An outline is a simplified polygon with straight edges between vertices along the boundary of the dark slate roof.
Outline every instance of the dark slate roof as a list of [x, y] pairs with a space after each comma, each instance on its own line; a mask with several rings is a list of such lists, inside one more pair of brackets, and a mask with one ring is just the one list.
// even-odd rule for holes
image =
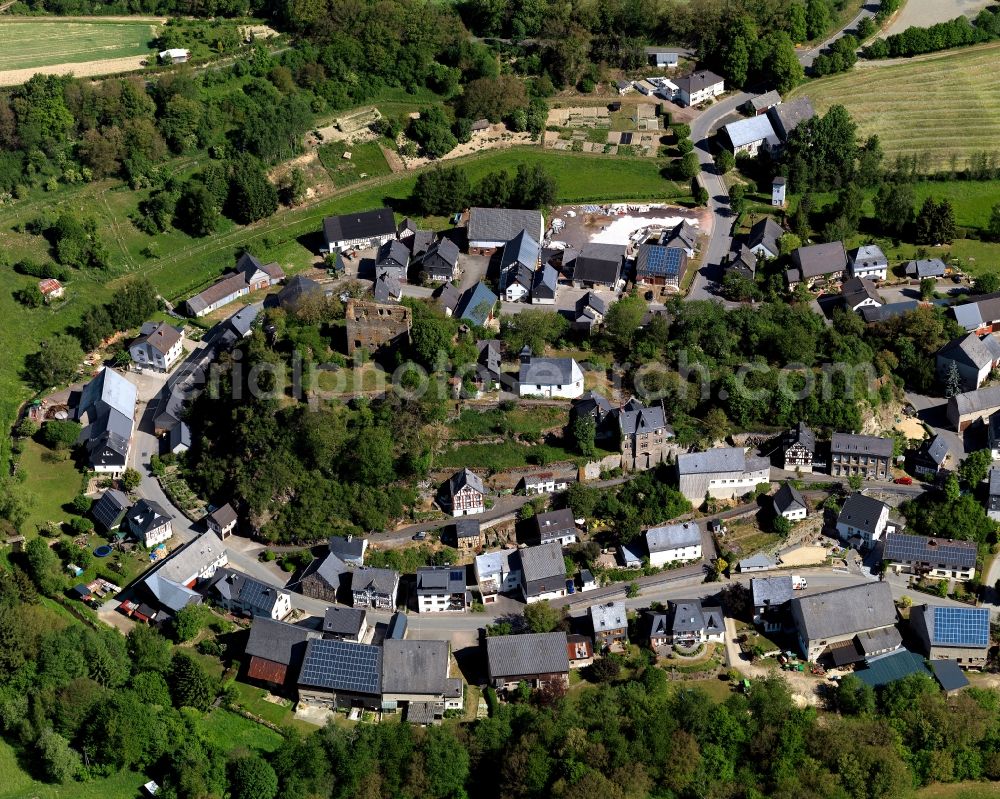
[[466, 574], [464, 566], [427, 566], [416, 569], [416, 591], [418, 595], [437, 595], [443, 593], [462, 593], [466, 591]]
[[380, 246], [377, 253], [376, 262], [376, 267], [383, 266], [398, 266], [406, 269], [409, 262], [410, 256], [410, 252], [404, 243], [396, 239], [391, 239]]
[[[459, 248], [451, 239], [443, 238], [438, 241], [431, 244], [426, 250], [423, 259], [426, 260], [434, 256], [439, 257], [453, 267], [457, 264], [459, 256]], [[418, 252], [415, 247], [415, 252]]]
[[181, 446], [190, 448], [192, 443], [192, 438], [189, 425], [186, 422], [182, 421], [169, 431], [169, 446], [172, 451]]
[[513, 238], [522, 230], [527, 230], [532, 236], [541, 235], [542, 227], [542, 214], [536, 210], [481, 208], [474, 208], [470, 209], [467, 232], [469, 242], [506, 242]]
[[207, 519], [212, 521], [224, 528], [237, 519], [237, 513], [230, 503], [226, 503], [208, 514]]
[[289, 666], [301, 661], [305, 653], [305, 645], [308, 640], [319, 638], [319, 634], [306, 628], [284, 622], [273, 620], [264, 616], [256, 616], [253, 620], [245, 649], [245, 655], [261, 658]]
[[129, 504], [129, 498], [123, 493], [115, 489], [108, 489], [93, 506], [92, 513], [95, 519], [108, 530], [117, 526], [121, 521]]
[[594, 632], [596, 633], [628, 627], [628, 621], [624, 601], [611, 601], [606, 603], [590, 607], [589, 612]]
[[882, 582], [872, 582], [791, 599], [797, 621], [801, 617], [800, 633], [804, 639], [813, 640], [827, 639], [892, 625], [896, 623], [896, 612], [889, 584]]
[[372, 238], [395, 234], [396, 226], [392, 211], [387, 207], [363, 212], [327, 217], [323, 221], [323, 228], [327, 241], [345, 241], [363, 238]]
[[974, 542], [950, 540], [917, 535], [893, 533], [885, 535], [884, 551], [883, 556], [886, 560], [898, 562], [913, 562], [939, 564], [956, 568], [971, 568], [976, 566], [978, 550]]
[[966, 415], [972, 413], [977, 413], [990, 408], [1000, 406], [1000, 386], [989, 386], [980, 389], [955, 395], [948, 401], [954, 404], [959, 415]]
[[746, 468], [747, 460], [745, 452], [742, 448], [729, 447], [725, 448], [716, 448], [704, 452], [690, 453], [685, 453], [678, 456], [677, 465], [679, 474], [703, 474], [744, 471]]
[[677, 247], [671, 247], [654, 243], [645, 243], [640, 246], [636, 260], [637, 275], [641, 277], [679, 277], [687, 266], [687, 254], [683, 248]]
[[330, 552], [345, 561], [363, 559], [367, 544], [367, 539], [351, 536], [331, 536], [328, 541], [328, 548]]
[[[522, 575], [526, 583], [530, 583], [539, 581], [565, 579], [566, 574], [562, 548], [558, 542], [554, 542], [528, 547], [518, 550], [520, 557]], [[553, 588], [557, 587], [554, 583]]]
[[323, 632], [328, 634], [357, 636], [365, 623], [367, 614], [365, 608], [351, 608], [340, 606], [331, 606], [326, 609], [323, 624]]
[[455, 530], [456, 540], [460, 540], [468, 538], [479, 538], [481, 534], [481, 527], [479, 519], [463, 518], [455, 522]]
[[150, 530], [157, 528], [170, 521], [171, 517], [165, 509], [153, 500], [141, 499], [128, 511], [128, 525], [135, 535], [142, 536]]
[[537, 533], [542, 541], [557, 535], [561, 535], [577, 532], [572, 510], [567, 508], [538, 514], [534, 517], [534, 521]]
[[573, 275], [573, 281], [594, 282], [612, 285], [618, 280], [626, 253], [625, 245], [594, 243], [589, 243], [584, 245], [575, 260]]
[[385, 638], [387, 640], [404, 640], [408, 625], [407, 615], [400, 612], [396, 612], [391, 616]]
[[706, 628], [706, 619], [700, 599], [683, 599], [670, 602], [668, 613], [668, 623], [670, 630], [675, 634], [700, 631]]
[[773, 501], [775, 509], [779, 514], [794, 508], [807, 508], [806, 503], [800, 492], [794, 486], [786, 483], [780, 487], [774, 496]]
[[532, 291], [535, 295], [548, 298], [555, 298], [558, 287], [558, 271], [552, 266], [546, 264], [534, 273], [534, 278], [532, 287]]
[[931, 277], [943, 277], [947, 268], [941, 259], [935, 258], [933, 259], [924, 259], [909, 261], [905, 267], [905, 272], [907, 276], [914, 277], [920, 279]]
[[858, 305], [866, 300], [871, 300], [881, 305], [882, 300], [878, 293], [876, 286], [870, 279], [864, 278], [850, 278], [842, 283], [842, 295], [849, 308], [854, 308]]
[[855, 528], [874, 534], [876, 524], [886, 504], [878, 500], [860, 493], [853, 493], [845, 502], [838, 517], [838, 523], [842, 522]]
[[981, 338], [974, 333], [969, 333], [947, 343], [939, 350], [938, 355], [951, 360], [972, 365], [978, 370], [990, 364], [1000, 356], [997, 350], [997, 341], [989, 334]]
[[347, 564], [338, 557], [332, 553], [322, 557], [314, 559], [307, 567], [302, 577], [302, 581], [311, 576], [316, 576], [324, 583], [336, 591], [340, 588], [342, 575], [348, 574], [350, 570]]
[[800, 247], [791, 254], [793, 262], [800, 272], [803, 280], [826, 275], [836, 274], [843, 271], [847, 264], [847, 256], [842, 242], [837, 241]]
[[620, 409], [614, 409], [610, 412], [617, 418], [621, 435], [628, 435], [641, 434], [661, 430], [669, 430], [672, 434], [672, 428], [666, 424], [662, 406], [656, 406], [646, 407], [632, 399], [627, 407]]
[[550, 633], [511, 635], [487, 637], [486, 642], [488, 667], [491, 679], [553, 673], [567, 673], [569, 669], [567, 639], [565, 632], [554, 632]]
[[285, 592], [275, 587], [262, 582], [244, 573], [228, 567], [224, 567], [217, 570], [208, 589], [224, 599], [239, 603], [268, 616], [273, 608], [279, 594]]
[[578, 313], [584, 309], [589, 307], [603, 316], [607, 314], [607, 304], [604, 299], [592, 292], [588, 292], [577, 301], [577, 309]]
[[362, 591], [370, 589], [380, 594], [391, 595], [398, 582], [399, 574], [394, 570], [382, 568], [362, 567], [352, 573], [352, 591]]
[[751, 249], [761, 245], [770, 252], [777, 256], [779, 251], [778, 241], [785, 231], [770, 217], [764, 217], [752, 226], [747, 237], [747, 245]]
[[892, 439], [874, 436], [842, 433], [833, 433], [831, 440], [831, 452], [836, 453], [854, 455], [873, 455], [892, 458], [894, 448]]
[[454, 312], [460, 303], [462, 298], [462, 294], [459, 289], [450, 283], [445, 283], [434, 292], [433, 296], [441, 306]]
[[398, 301], [401, 296], [402, 287], [398, 279], [391, 274], [387, 272], [378, 276], [373, 287], [373, 295], [375, 302], [384, 304]]
[[940, 467], [944, 464], [949, 453], [947, 441], [940, 434], [931, 439], [923, 441], [920, 448], [920, 455], [929, 459]]
[[504, 245], [501, 257], [500, 268], [502, 272], [517, 266], [526, 266], [531, 272], [535, 269], [539, 262], [541, 250], [539, 242], [526, 230], [522, 229]]
[[953, 660], [947, 659], [931, 661], [930, 665], [935, 677], [944, 691], [949, 693], [965, 687], [969, 685], [969, 681], [958, 664]]
[[815, 433], [804, 423], [800, 421], [797, 427], [792, 430], [787, 437], [785, 445], [786, 448], [794, 444], [800, 444], [811, 453], [815, 453], [816, 447]]
[[866, 658], [881, 652], [898, 649], [902, 642], [902, 636], [896, 627], [888, 627], [882, 629], [860, 632], [856, 637], [856, 644]]
[[889, 303], [878, 307], [870, 306], [859, 309], [859, 312], [865, 322], [869, 324], [880, 322], [903, 314], [917, 309], [920, 305], [919, 301], [915, 300], [901, 301], [903, 302]]
[[519, 372], [518, 382], [529, 385], [568, 385], [583, 379], [583, 375], [577, 362], [572, 358], [556, 358], [532, 357], [521, 362]]
[[456, 311], [457, 316], [478, 326], [484, 325], [498, 300], [497, 296], [484, 282], [479, 282], [474, 288], [466, 292]]
[[449, 649], [447, 641], [421, 640], [385, 640], [382, 646], [382, 692], [392, 694], [444, 694], [449, 667]]
[[298, 685], [331, 690], [370, 695], [378, 695], [381, 690], [382, 649], [378, 647], [333, 639], [315, 639], [309, 640], [298, 681]]
[[806, 96], [792, 101], [784, 102], [770, 108], [767, 113], [774, 125], [776, 132], [784, 139], [800, 124], [816, 115], [810, 101]]
[[687, 76], [677, 78], [673, 81], [677, 86], [689, 94], [693, 94], [715, 84], [722, 82], [723, 78], [708, 70], [700, 70]]
[[465, 468], [454, 474], [448, 481], [446, 485], [447, 496], [452, 497], [465, 486], [468, 485], [480, 494], [485, 494], [486, 490], [481, 478], [474, 472], [471, 469]]
[[751, 590], [754, 607], [777, 607], [791, 601], [794, 595], [793, 582], [791, 575], [784, 575], [751, 579]]
[[140, 330], [140, 334], [131, 344], [145, 343], [162, 354], [166, 355], [182, 336], [182, 330], [162, 322], [149, 322], [144, 324]]
[[701, 545], [702, 539], [700, 530], [696, 522], [685, 522], [648, 529], [645, 535], [647, 546], [650, 553], [654, 553], [684, 547], [696, 546]]

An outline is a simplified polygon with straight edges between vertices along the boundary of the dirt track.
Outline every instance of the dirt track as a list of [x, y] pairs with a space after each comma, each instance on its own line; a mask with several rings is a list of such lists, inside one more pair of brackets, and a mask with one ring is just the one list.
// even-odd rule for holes
[[34, 74], [57, 75], [71, 74], [77, 77], [93, 77], [142, 70], [142, 62], [148, 59], [148, 54], [87, 62], [50, 65], [23, 69], [8, 70], [0, 72], [0, 86], [11, 86], [26, 83]]

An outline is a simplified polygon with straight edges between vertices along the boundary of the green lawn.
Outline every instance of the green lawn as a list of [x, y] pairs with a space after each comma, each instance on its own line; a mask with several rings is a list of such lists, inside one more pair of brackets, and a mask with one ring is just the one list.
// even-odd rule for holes
[[158, 26], [145, 22], [36, 20], [26, 21], [17, 20], [0, 22], [0, 70], [20, 69], [67, 63], [77, 63], [146, 54], [150, 52], [151, 43]]
[[19, 460], [19, 468], [24, 470], [28, 479], [22, 484], [24, 493], [30, 497], [30, 514], [25, 526], [25, 531], [32, 531], [50, 521], [58, 523], [69, 518], [70, 514], [63, 510], [63, 506], [71, 501], [80, 491], [82, 484], [82, 476], [67, 453], [54, 453], [64, 459], [50, 461], [43, 458], [51, 450], [29, 439]]
[[122, 772], [111, 777], [83, 782], [72, 782], [64, 785], [48, 784], [34, 780], [22, 767], [12, 746], [0, 738], [0, 799], [134, 799], [139, 795], [141, 787], [147, 780], [144, 776], [133, 772]]
[[202, 720], [201, 726], [206, 739], [214, 743], [228, 753], [243, 748], [266, 752], [274, 751], [281, 743], [283, 737], [271, 729], [230, 711], [219, 708], [212, 711]]
[[322, 146], [319, 151], [319, 157], [336, 188], [343, 188], [367, 178], [374, 178], [389, 174], [391, 170], [378, 143], [373, 141], [350, 146], [351, 159], [343, 158], [348, 149], [344, 142], [334, 142]]
[[862, 136], [877, 134], [890, 160], [898, 154], [915, 155], [930, 169], [947, 169], [954, 154], [958, 168], [964, 168], [966, 159], [977, 151], [995, 151], [997, 138], [1000, 134], [1000, 72], [996, 68], [1000, 42], [890, 62], [862, 62], [848, 72], [804, 83], [792, 92], [793, 97], [808, 96], [820, 114], [835, 104], [843, 104], [857, 123]]
[[567, 416], [565, 408], [546, 406], [531, 406], [526, 408], [520, 408], [506, 413], [498, 409], [479, 411], [472, 409], [464, 409], [458, 418], [449, 423], [452, 435], [456, 439], [473, 441], [486, 436], [496, 435], [503, 429], [514, 435], [525, 435], [536, 438], [545, 430], [566, 425]]
[[466, 467], [487, 469], [494, 472], [533, 465], [542, 466], [557, 462], [575, 462], [583, 460], [578, 454], [562, 447], [543, 444], [526, 445], [511, 441], [506, 441], [499, 444], [484, 444], [472, 443], [459, 445], [437, 456], [434, 464], [439, 467], [456, 468]]

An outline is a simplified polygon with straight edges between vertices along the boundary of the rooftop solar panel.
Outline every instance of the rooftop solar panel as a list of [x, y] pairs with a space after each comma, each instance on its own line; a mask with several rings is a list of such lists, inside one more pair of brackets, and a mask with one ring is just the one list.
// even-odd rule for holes
[[971, 567], [976, 566], [977, 550], [975, 543], [962, 541], [950, 541], [909, 534], [890, 534], [886, 536], [884, 556], [886, 560], [906, 562], [920, 562], [950, 566]]
[[962, 645], [984, 647], [989, 644], [989, 610], [984, 608], [939, 607], [934, 607], [934, 644], [958, 646]]
[[378, 647], [329, 639], [317, 639], [309, 642], [298, 683], [335, 690], [369, 694], [380, 693], [381, 651]]
[[631, 132], [625, 132], [621, 134], [620, 143], [624, 145], [628, 145], [632, 143], [633, 135]]
[[679, 248], [669, 247], [658, 245], [645, 245], [640, 249], [638, 269], [639, 273], [645, 275], [668, 276], [678, 276], [681, 267], [683, 250]]

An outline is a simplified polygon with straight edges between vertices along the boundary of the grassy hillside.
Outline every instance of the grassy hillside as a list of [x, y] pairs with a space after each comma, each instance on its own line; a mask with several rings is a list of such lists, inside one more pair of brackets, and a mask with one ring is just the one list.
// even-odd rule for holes
[[862, 62], [852, 71], [809, 82], [795, 90], [793, 96], [809, 96], [818, 112], [823, 112], [833, 104], [842, 104], [849, 110], [863, 135], [877, 134], [890, 158], [898, 154], [915, 155], [928, 154], [930, 168], [948, 168], [954, 154], [960, 169], [971, 154], [980, 151], [995, 151], [1000, 133], [1000, 71], [996, 67], [1000, 54], [1000, 42], [986, 45], [890, 62]]

